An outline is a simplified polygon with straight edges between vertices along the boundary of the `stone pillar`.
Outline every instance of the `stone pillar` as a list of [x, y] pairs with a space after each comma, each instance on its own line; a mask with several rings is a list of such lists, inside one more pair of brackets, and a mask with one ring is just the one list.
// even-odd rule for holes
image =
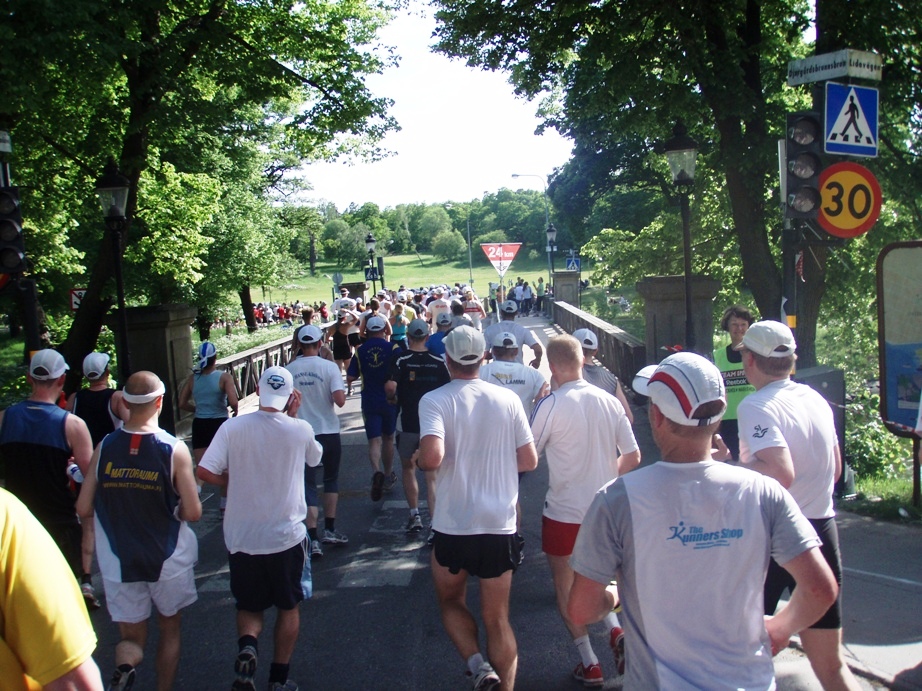
[[[670, 353], [662, 346], [684, 345], [685, 335], [685, 297], [683, 276], [656, 276], [644, 278], [636, 284], [637, 291], [645, 299], [645, 314], [646, 328], [645, 339], [648, 363], [657, 363]], [[692, 312], [696, 351], [710, 359], [712, 355], [714, 326], [713, 300], [720, 288], [720, 282], [709, 277], [692, 276]]]
[[573, 271], [555, 271], [553, 275], [554, 299], [562, 301], [579, 308], [580, 306], [580, 300], [579, 283], [580, 273]]
[[[163, 429], [179, 437], [187, 436], [191, 430], [191, 414], [180, 411], [178, 407], [178, 395], [192, 368], [192, 347], [191, 328], [198, 309], [182, 304], [147, 306], [127, 309], [128, 331], [128, 344], [131, 354], [131, 366], [134, 371], [149, 370], [158, 375], [165, 385], [166, 391], [159, 423]], [[111, 326], [118, 328], [114, 321]]]

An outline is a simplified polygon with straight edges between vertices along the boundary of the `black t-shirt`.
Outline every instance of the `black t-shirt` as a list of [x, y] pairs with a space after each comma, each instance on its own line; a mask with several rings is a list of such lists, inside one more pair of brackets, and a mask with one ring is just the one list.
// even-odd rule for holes
[[450, 375], [443, 359], [431, 352], [401, 351], [391, 359], [387, 380], [396, 381], [398, 403], [401, 413], [402, 431], [419, 434], [420, 428], [418, 410], [420, 400], [427, 393], [440, 387], [450, 381]]

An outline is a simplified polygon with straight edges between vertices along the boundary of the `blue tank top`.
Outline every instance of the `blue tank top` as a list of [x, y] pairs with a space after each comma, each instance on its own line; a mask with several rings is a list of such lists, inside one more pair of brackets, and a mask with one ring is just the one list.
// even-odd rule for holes
[[5, 463], [6, 489], [18, 497], [42, 524], [63, 523], [76, 523], [75, 499], [69, 485], [70, 477], [66, 471], [68, 461], [73, 454], [66, 437], [65, 424], [68, 413], [55, 404], [32, 401], [22, 401], [5, 410], [0, 437], [0, 453]]
[[122, 582], [155, 582], [167, 575], [163, 565], [176, 553], [179, 558], [189, 549], [188, 539], [181, 531], [185, 524], [173, 515], [180, 501], [172, 480], [172, 458], [177, 439], [163, 430], [140, 434], [119, 429], [106, 437], [101, 444], [97, 472], [98, 486], [94, 505], [97, 523], [104, 531], [110, 550], [99, 550], [100, 568], [105, 578]]
[[227, 408], [227, 396], [220, 387], [220, 379], [223, 372], [217, 369], [211, 373], [194, 375], [193, 386], [193, 396], [196, 407], [195, 418], [229, 418]]

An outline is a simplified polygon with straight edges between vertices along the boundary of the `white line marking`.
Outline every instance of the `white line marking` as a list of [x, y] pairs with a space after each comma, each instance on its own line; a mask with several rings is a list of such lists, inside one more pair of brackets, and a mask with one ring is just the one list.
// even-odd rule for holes
[[918, 587], [922, 587], [922, 582], [889, 576], [872, 572], [849, 568], [843, 568], [843, 572], [895, 582], [896, 583]]

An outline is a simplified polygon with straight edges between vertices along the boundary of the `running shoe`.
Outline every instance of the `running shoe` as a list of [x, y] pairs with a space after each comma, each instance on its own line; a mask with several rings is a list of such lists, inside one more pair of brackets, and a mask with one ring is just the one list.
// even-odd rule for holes
[[293, 680], [289, 679], [284, 682], [271, 682], [269, 685], [269, 691], [299, 691], [299, 686]]
[[385, 492], [391, 492], [396, 484], [397, 480], [396, 472], [392, 472], [384, 479], [383, 490]]
[[620, 675], [624, 674], [626, 660], [624, 642], [624, 633], [621, 627], [613, 627], [610, 632], [610, 646], [612, 651], [618, 674]]
[[573, 678], [582, 682], [585, 687], [601, 687], [604, 683], [604, 677], [600, 665], [597, 663], [584, 667], [583, 663], [579, 663], [573, 672]]
[[430, 525], [430, 527], [429, 532], [427, 537], [426, 542], [429, 547], [433, 546], [435, 534], [435, 532]]
[[483, 662], [478, 671], [473, 677], [472, 685], [473, 691], [489, 691], [496, 688], [500, 685], [500, 678], [492, 667], [488, 662]]
[[379, 501], [382, 497], [383, 487], [385, 481], [385, 477], [384, 473], [380, 471], [376, 471], [373, 475], [370, 495], [373, 502]]
[[135, 669], [129, 665], [125, 664], [120, 666], [115, 671], [108, 687], [106, 691], [130, 691], [135, 680]]
[[255, 676], [257, 665], [257, 652], [254, 647], [247, 645], [238, 654], [235, 660], [234, 669], [236, 677], [232, 687], [232, 691], [255, 691], [256, 687], [255, 682]]
[[309, 556], [311, 560], [323, 558], [323, 553], [320, 542], [316, 540], [312, 540], [310, 543], [310, 547]]
[[422, 532], [423, 526], [421, 516], [417, 513], [409, 517], [406, 527], [406, 532]]
[[96, 596], [94, 588], [91, 583], [81, 583], [81, 591], [88, 610], [95, 610], [101, 608], [101, 604]]
[[324, 530], [321, 539], [324, 544], [338, 544], [343, 545], [348, 544], [349, 540], [347, 536], [338, 532], [329, 530]]

